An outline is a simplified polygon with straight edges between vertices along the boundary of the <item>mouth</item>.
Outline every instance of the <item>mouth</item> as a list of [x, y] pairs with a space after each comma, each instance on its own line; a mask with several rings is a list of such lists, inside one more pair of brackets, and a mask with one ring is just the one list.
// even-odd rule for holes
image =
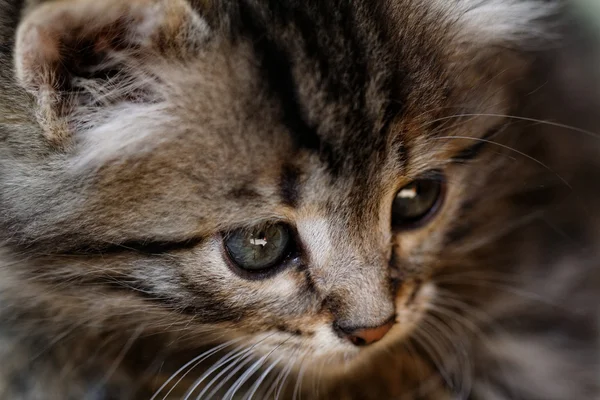
[[[329, 372], [334, 373], [350, 368], [374, 356], [383, 350], [388, 349], [407, 339], [427, 313], [436, 294], [436, 289], [433, 283], [415, 280], [405, 282], [395, 298], [395, 305], [397, 310], [393, 326], [381, 340], [366, 346], [351, 345], [349, 341], [343, 341], [334, 333], [329, 324], [325, 324], [313, 330], [310, 339], [306, 338], [302, 339], [288, 336], [284, 332], [270, 333], [256, 339], [253, 349], [260, 353], [268, 354], [267, 358], [284, 357], [294, 359], [319, 370], [325, 366]], [[282, 357], [281, 353], [285, 351], [286, 355]]]

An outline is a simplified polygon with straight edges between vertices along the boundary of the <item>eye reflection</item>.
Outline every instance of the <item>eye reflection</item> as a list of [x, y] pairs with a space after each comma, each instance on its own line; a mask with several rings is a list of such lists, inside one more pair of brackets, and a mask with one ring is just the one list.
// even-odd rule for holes
[[412, 229], [420, 226], [424, 223], [438, 211], [443, 196], [444, 180], [441, 174], [436, 172], [415, 180], [405, 186], [398, 191], [392, 207], [392, 226], [397, 229]]

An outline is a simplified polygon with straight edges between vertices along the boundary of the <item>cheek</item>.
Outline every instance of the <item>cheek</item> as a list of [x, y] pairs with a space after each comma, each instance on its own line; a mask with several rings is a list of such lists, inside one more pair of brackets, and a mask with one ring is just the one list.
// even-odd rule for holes
[[396, 297], [396, 323], [388, 335], [390, 340], [396, 342], [402, 340], [412, 332], [418, 325], [428, 311], [433, 305], [437, 290], [434, 284], [430, 282], [420, 284], [417, 282], [407, 282], [399, 292]]
[[267, 298], [275, 300], [282, 300], [288, 298], [295, 298], [301, 301], [298, 291], [298, 285], [296, 280], [288, 273], [282, 273], [268, 280], [257, 283], [257, 290]]

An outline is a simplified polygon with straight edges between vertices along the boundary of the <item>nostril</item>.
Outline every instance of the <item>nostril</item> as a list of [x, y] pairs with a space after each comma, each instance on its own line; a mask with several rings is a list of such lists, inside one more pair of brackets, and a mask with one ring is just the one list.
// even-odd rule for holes
[[371, 328], [352, 329], [344, 328], [336, 324], [336, 329], [342, 337], [346, 338], [356, 346], [367, 346], [380, 340], [389, 332], [395, 322], [393, 320], [387, 322], [384, 324], [377, 327]]
[[358, 336], [352, 336], [352, 335], [348, 337], [351, 342], [355, 345], [359, 347], [364, 346], [368, 344], [364, 339]]

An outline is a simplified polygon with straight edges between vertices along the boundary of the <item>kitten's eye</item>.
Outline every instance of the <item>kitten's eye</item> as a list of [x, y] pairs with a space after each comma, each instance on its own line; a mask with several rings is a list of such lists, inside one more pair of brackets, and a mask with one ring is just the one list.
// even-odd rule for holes
[[443, 195], [444, 180], [440, 173], [431, 173], [424, 177], [415, 180], [399, 190], [394, 201], [392, 211], [392, 223], [394, 228], [401, 229], [410, 229], [415, 228], [424, 223], [438, 211]]
[[279, 264], [289, 255], [290, 249], [291, 235], [288, 226], [283, 224], [273, 224], [249, 229], [242, 229], [230, 232], [224, 237], [224, 242], [227, 253], [233, 262], [242, 269], [250, 271], [261, 271], [275, 266]]

